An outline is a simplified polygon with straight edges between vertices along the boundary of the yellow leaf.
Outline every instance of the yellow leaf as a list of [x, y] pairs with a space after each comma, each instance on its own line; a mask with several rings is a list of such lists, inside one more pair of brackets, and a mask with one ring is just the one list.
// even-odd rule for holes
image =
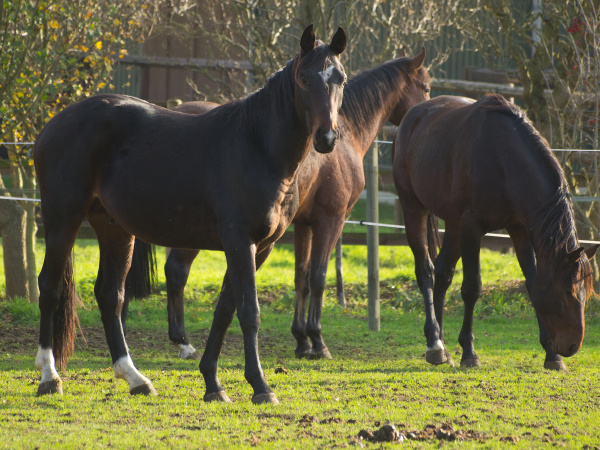
[[55, 28], [60, 28], [60, 24], [55, 20], [54, 19], [50, 21], [49, 24], [51, 27], [52, 28], [57, 29]]
[[95, 43], [95, 47], [99, 50], [103, 49], [102, 48], [102, 41], [98, 41]]
[[114, 24], [118, 26], [118, 24], [119, 26], [121, 22], [117, 19], [115, 19]]

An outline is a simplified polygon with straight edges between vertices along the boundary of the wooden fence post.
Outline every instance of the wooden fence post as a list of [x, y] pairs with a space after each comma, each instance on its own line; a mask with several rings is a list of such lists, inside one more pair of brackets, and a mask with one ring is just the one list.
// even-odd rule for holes
[[[379, 284], [379, 230], [377, 226], [369, 226], [367, 228], [368, 276], [368, 318], [369, 330], [376, 331], [380, 331], [380, 307]], [[367, 195], [367, 222], [378, 223], [379, 218], [378, 209], [378, 144], [375, 142], [367, 153], [366, 181]]]

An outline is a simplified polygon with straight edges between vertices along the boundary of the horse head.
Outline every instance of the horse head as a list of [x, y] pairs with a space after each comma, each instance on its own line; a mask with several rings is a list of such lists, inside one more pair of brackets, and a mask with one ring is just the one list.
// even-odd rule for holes
[[548, 268], [539, 260], [538, 265], [538, 272], [529, 289], [531, 300], [540, 321], [549, 334], [552, 341], [552, 349], [555, 353], [567, 357], [574, 355], [581, 347], [584, 335], [585, 327], [584, 315], [586, 302], [593, 293], [591, 259], [600, 245], [596, 245], [586, 250], [582, 247], [576, 249], [563, 256], [553, 268]]
[[420, 53], [411, 59], [406, 57], [404, 49], [400, 52], [398, 57], [403, 59], [399, 61], [401, 69], [406, 76], [405, 82], [402, 91], [402, 95], [399, 96], [399, 101], [392, 112], [389, 117], [389, 121], [395, 125], [399, 125], [402, 119], [408, 110], [419, 103], [430, 99], [430, 87], [431, 79], [426, 69], [423, 65], [425, 57], [425, 49], [423, 48]]
[[330, 153], [335, 147], [338, 137], [337, 117], [342, 104], [343, 90], [347, 78], [343, 67], [338, 58], [345, 48], [347, 43], [347, 37], [343, 28], [339, 27], [328, 46], [316, 40], [313, 25], [309, 25], [304, 31], [301, 38], [301, 51], [295, 69], [295, 99], [296, 109], [299, 117], [304, 120], [313, 137], [314, 148], [320, 153]]

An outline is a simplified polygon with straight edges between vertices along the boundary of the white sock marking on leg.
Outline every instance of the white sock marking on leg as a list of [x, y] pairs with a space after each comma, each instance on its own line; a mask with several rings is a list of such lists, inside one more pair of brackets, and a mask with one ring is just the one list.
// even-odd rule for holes
[[44, 349], [39, 347], [35, 362], [36, 369], [40, 371], [42, 375], [41, 383], [53, 380], [55, 379], [60, 380], [60, 378], [55, 368], [55, 360], [53, 356], [52, 349]]
[[149, 379], [142, 375], [135, 367], [130, 356], [128, 355], [123, 357], [122, 357], [116, 361], [113, 367], [114, 373], [116, 378], [124, 379], [128, 382], [130, 390], [138, 386], [146, 384], [151, 386], [152, 385]]
[[195, 352], [196, 352], [196, 349], [190, 344], [175, 344], [179, 349], [179, 351], [178, 356], [183, 359], [186, 359]]
[[431, 351], [444, 350], [445, 348], [441, 340], [437, 340], [433, 346], [431, 347], [427, 347], [427, 351]]

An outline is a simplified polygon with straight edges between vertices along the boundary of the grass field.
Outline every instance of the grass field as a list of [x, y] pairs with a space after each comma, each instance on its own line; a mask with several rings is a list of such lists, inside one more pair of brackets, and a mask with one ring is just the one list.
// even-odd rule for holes
[[[368, 331], [366, 301], [366, 251], [364, 247], [344, 247], [344, 268], [348, 306], [344, 310], [335, 304], [333, 264], [328, 272], [328, 288], [323, 315], [323, 335], [334, 359], [330, 361], [297, 360], [293, 355], [294, 343], [290, 330], [294, 302], [293, 285], [293, 254], [291, 246], [278, 246], [257, 276], [262, 324], [258, 342], [265, 376], [281, 402], [279, 406], [251, 404], [251, 388], [244, 380], [243, 344], [237, 319], [229, 330], [220, 362], [220, 380], [234, 404], [203, 404], [204, 384], [196, 362], [180, 360], [167, 340], [164, 275], [160, 272], [159, 291], [152, 298], [132, 303], [128, 325], [128, 342], [135, 365], [151, 379], [160, 396], [152, 397], [129, 396], [126, 383], [114, 378], [97, 308], [92, 296], [98, 253], [94, 241], [78, 241], [76, 256], [77, 287], [86, 307], [79, 310], [84, 337], [78, 336], [75, 353], [62, 377], [64, 396], [35, 397], [40, 375], [34, 370], [39, 314], [36, 306], [21, 300], [0, 303], [0, 448], [287, 448], [392, 447], [415, 448], [539, 448], [543, 447], [596, 448], [600, 443], [600, 336], [597, 301], [590, 302], [585, 343], [577, 355], [566, 360], [567, 373], [544, 371], [535, 318], [527, 299], [515, 256], [484, 251], [482, 255], [484, 294], [477, 307], [474, 329], [481, 368], [467, 370], [447, 365], [431, 366], [424, 361], [423, 313], [414, 278], [411, 251], [402, 247], [381, 247], [381, 332]], [[204, 251], [195, 263], [186, 293], [186, 323], [191, 342], [201, 349], [206, 338], [225, 265], [222, 254]], [[457, 365], [461, 358], [457, 339], [462, 317], [459, 269], [449, 296], [445, 325], [447, 346]], [[369, 438], [388, 422], [406, 439], [401, 443], [370, 442]], [[164, 264], [164, 251], [158, 250], [159, 268]]]

